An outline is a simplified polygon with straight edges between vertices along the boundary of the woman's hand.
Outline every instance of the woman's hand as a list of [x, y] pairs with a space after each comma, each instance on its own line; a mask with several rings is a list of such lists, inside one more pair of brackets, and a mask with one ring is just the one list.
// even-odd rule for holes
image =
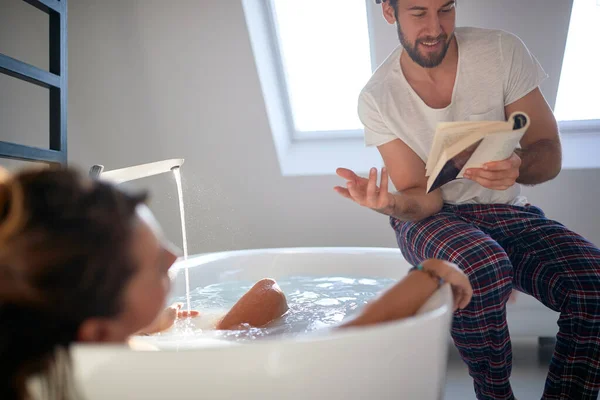
[[454, 311], [465, 308], [470, 302], [473, 294], [473, 290], [467, 275], [456, 265], [452, 263], [440, 260], [431, 259], [422, 263], [423, 268], [424, 270], [433, 274], [444, 280], [444, 282], [450, 283], [454, 297]]
[[157, 317], [150, 325], [139, 332], [141, 334], [152, 334], [164, 331], [172, 327], [177, 319], [184, 318], [192, 318], [201, 315], [198, 311], [193, 310], [189, 312], [186, 310], [181, 310], [183, 306], [183, 303], [174, 303], [161, 312]]

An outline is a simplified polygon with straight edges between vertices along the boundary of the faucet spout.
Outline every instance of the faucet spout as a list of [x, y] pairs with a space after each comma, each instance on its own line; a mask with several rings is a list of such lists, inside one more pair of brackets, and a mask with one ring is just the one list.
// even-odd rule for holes
[[171, 159], [155, 162], [132, 166], [104, 172], [104, 167], [101, 165], [94, 165], [90, 171], [90, 176], [93, 178], [111, 182], [117, 184], [144, 178], [172, 171], [179, 169], [184, 162], [184, 159], [178, 158], [180, 159]]

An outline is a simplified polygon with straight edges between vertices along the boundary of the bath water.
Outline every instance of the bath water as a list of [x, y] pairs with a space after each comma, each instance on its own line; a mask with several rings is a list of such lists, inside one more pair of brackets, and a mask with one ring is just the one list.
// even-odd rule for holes
[[[176, 302], [184, 302], [187, 306], [187, 310], [198, 310], [201, 314], [199, 318], [178, 320], [170, 330], [147, 338], [149, 342], [159, 347], [182, 344], [182, 347], [193, 346], [195, 341], [201, 343], [206, 339], [213, 339], [245, 342], [284, 334], [295, 335], [316, 331], [337, 324], [354, 315], [371, 299], [383, 290], [396, 282], [392, 279], [384, 278], [341, 276], [323, 277], [299, 276], [291, 277], [277, 281], [287, 299], [289, 310], [284, 316], [265, 327], [230, 331], [215, 331], [214, 326], [237, 301], [253, 286], [255, 282], [234, 281], [215, 284], [190, 290], [189, 272], [187, 262], [184, 269], [185, 279], [185, 295], [170, 299], [169, 304]], [[183, 255], [185, 261], [188, 257], [188, 248], [181, 175], [179, 167], [172, 170], [176, 181], [181, 220]]]
[[[178, 321], [172, 329], [154, 337], [156, 346], [167, 343], [184, 342], [189, 344], [204, 338], [239, 341], [252, 341], [263, 338], [277, 336], [282, 334], [294, 336], [319, 330], [339, 323], [356, 314], [373, 297], [396, 282], [394, 279], [345, 276], [318, 277], [310, 276], [295, 276], [276, 281], [287, 298], [289, 310], [282, 318], [265, 327], [231, 331], [215, 331], [214, 325], [235, 303], [245, 293], [252, 287], [255, 282], [235, 281], [214, 284], [192, 290], [190, 294], [191, 308], [200, 311], [201, 316], [192, 320], [194, 328], [190, 332], [185, 321]], [[172, 302], [187, 300], [182, 296], [169, 299]]]
[[[182, 241], [184, 261], [188, 259], [188, 255], [187, 236], [185, 220], [184, 200], [183, 198], [181, 177], [180, 168], [173, 169], [176, 182], [178, 195], [181, 222], [182, 232]], [[189, 272], [187, 263], [184, 270], [185, 274], [186, 290], [185, 302], [187, 305], [188, 313], [191, 309], [190, 286], [189, 283]]]

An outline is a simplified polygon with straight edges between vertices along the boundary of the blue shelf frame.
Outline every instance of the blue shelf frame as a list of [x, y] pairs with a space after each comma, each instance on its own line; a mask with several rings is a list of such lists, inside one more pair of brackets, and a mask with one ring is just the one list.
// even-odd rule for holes
[[45, 149], [2, 141], [0, 141], [0, 157], [35, 162], [66, 166], [67, 162], [67, 71], [67, 0], [22, 0], [49, 15], [49, 72], [0, 53], [0, 73], [49, 89], [49, 149]]

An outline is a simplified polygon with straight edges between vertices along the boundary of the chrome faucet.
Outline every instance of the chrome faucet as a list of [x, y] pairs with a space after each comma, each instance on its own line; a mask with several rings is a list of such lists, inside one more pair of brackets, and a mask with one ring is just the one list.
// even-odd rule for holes
[[137, 165], [104, 172], [104, 165], [95, 165], [91, 167], [89, 174], [90, 178], [108, 181], [117, 184], [152, 176], [172, 171], [176, 169], [179, 169], [184, 162], [184, 159], [170, 159], [161, 161]]

